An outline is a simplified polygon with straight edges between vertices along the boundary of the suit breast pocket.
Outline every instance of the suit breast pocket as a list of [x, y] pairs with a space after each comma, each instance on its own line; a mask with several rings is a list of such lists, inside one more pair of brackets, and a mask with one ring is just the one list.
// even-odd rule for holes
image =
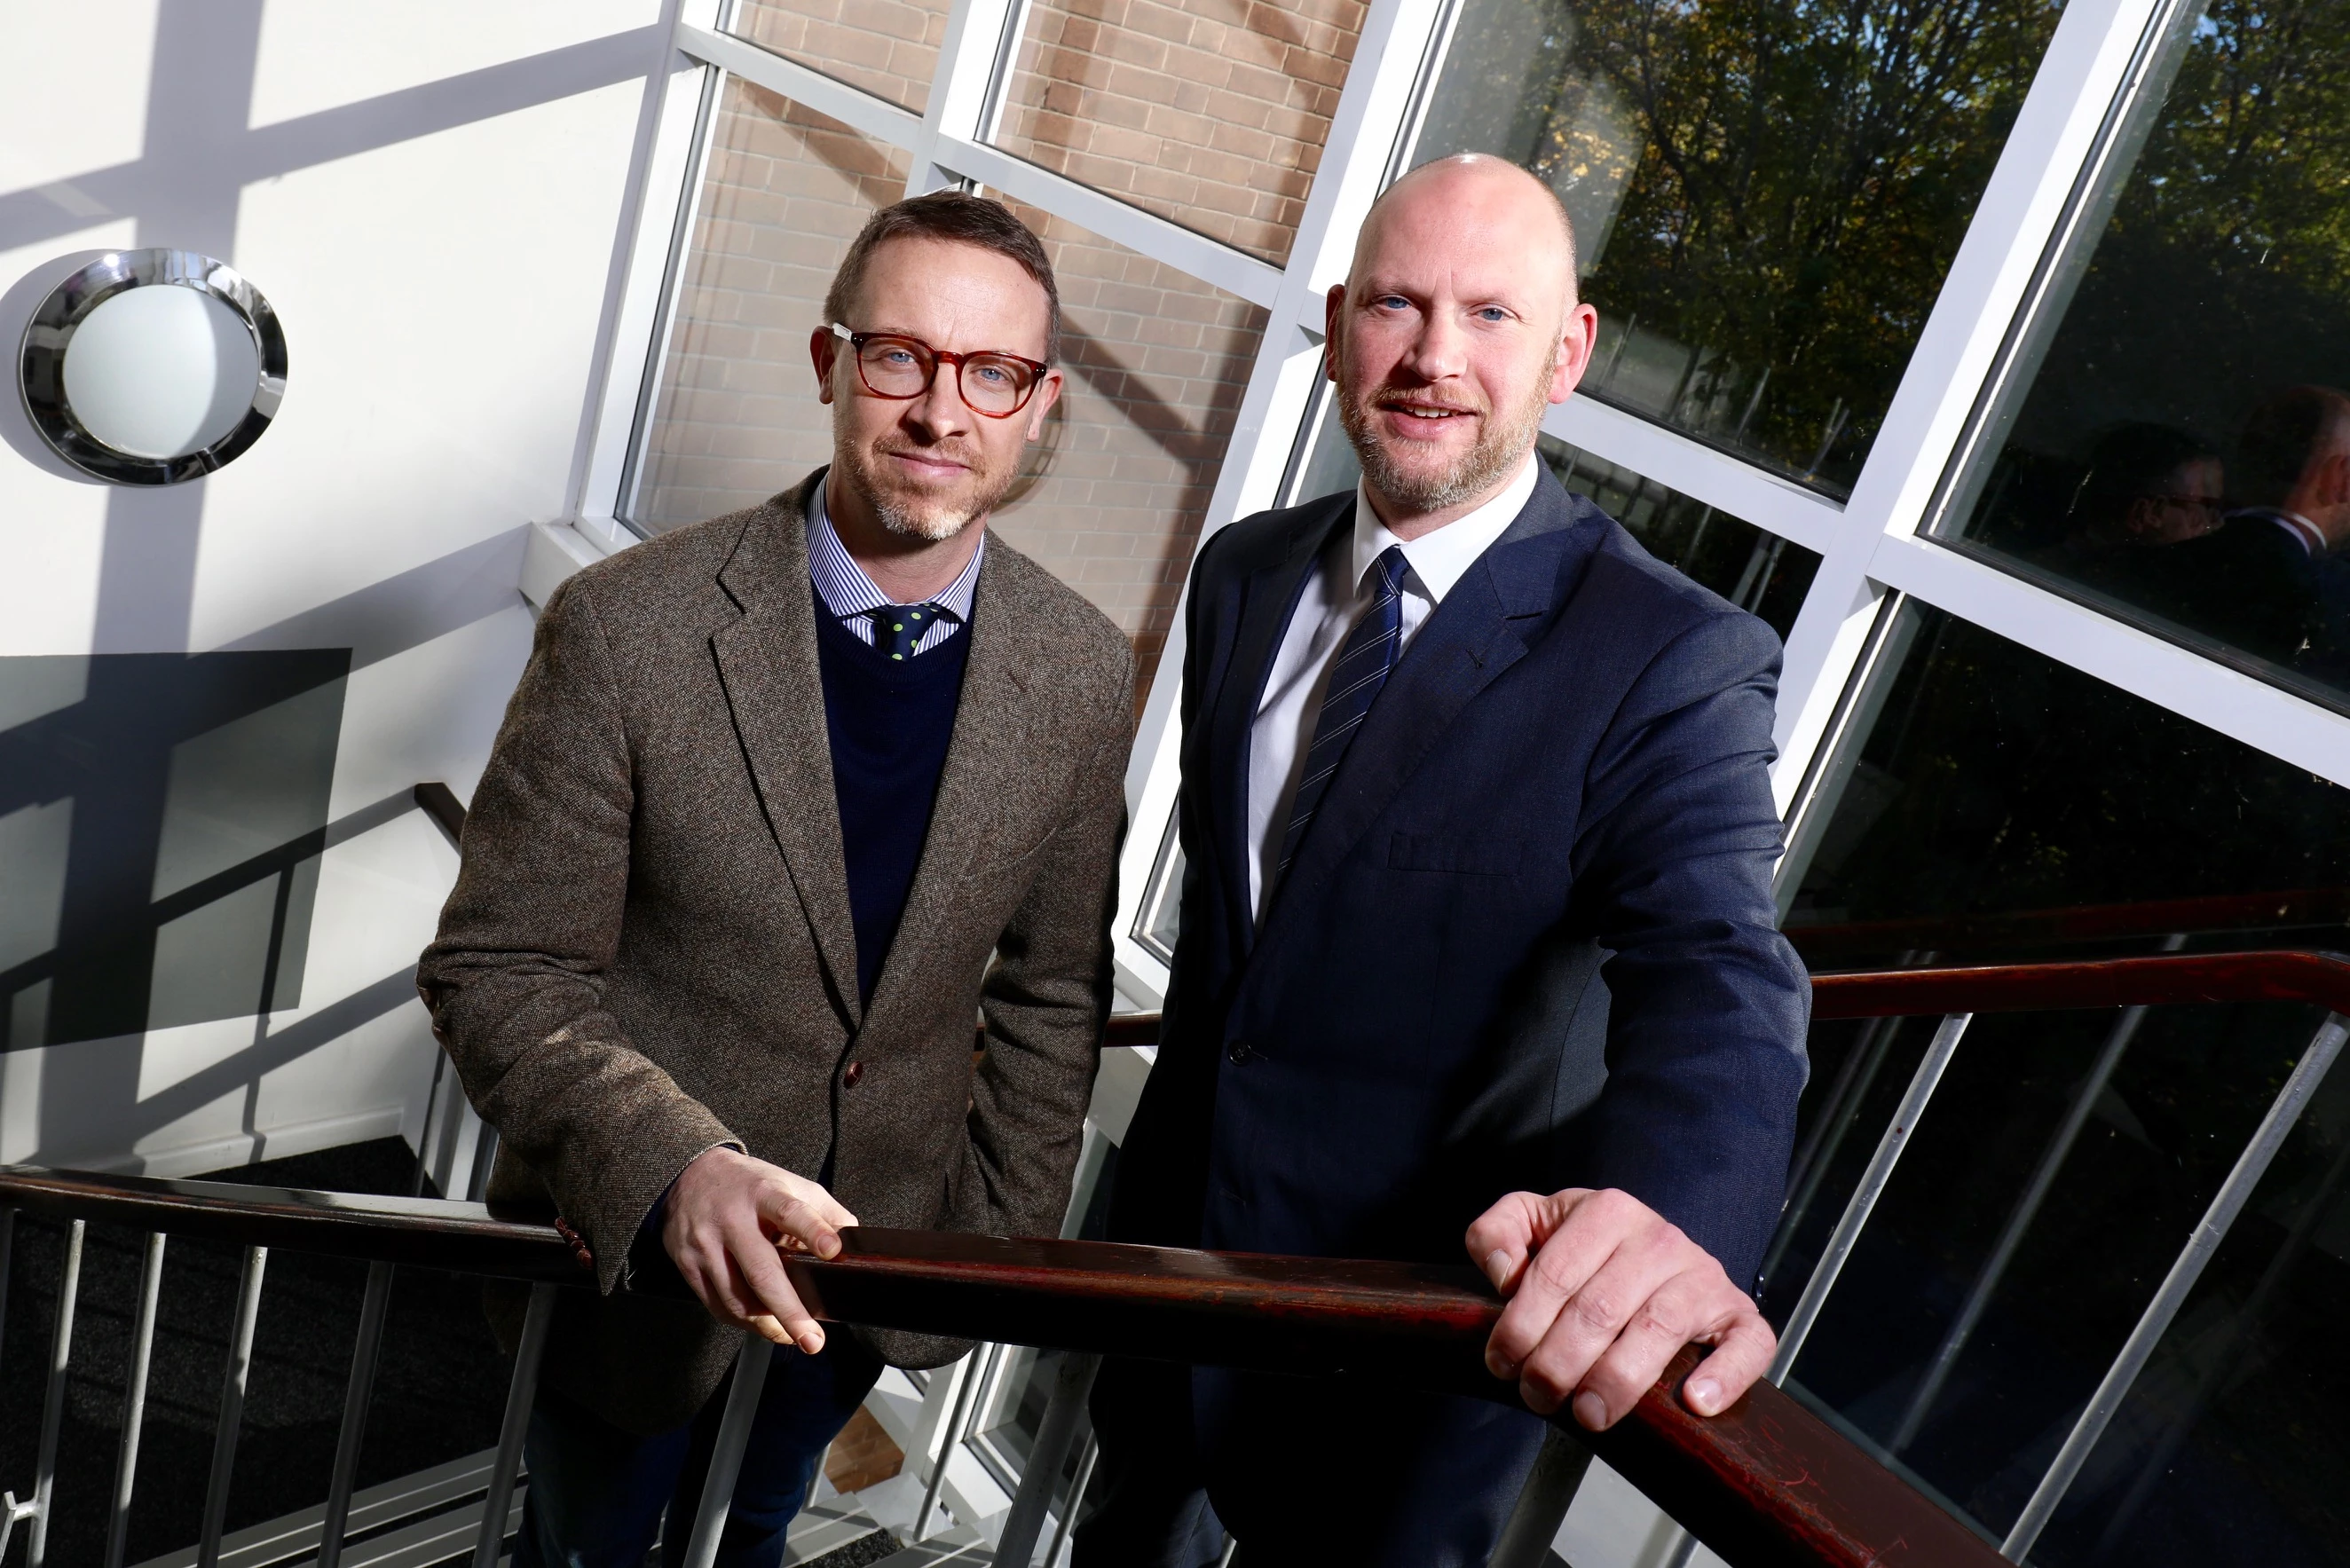
[[1485, 836], [1462, 834], [1397, 831], [1391, 836], [1387, 863], [1389, 868], [1470, 876], [1503, 877], [1515, 875], [1522, 867], [1525, 848], [1523, 838]]

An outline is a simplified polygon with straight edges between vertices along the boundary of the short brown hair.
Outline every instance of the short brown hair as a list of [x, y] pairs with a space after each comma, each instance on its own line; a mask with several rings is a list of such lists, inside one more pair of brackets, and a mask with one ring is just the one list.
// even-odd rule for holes
[[873, 253], [882, 244], [899, 239], [921, 239], [970, 245], [1013, 259], [1044, 290], [1049, 309], [1045, 359], [1057, 358], [1060, 308], [1056, 280], [1039, 237], [1002, 202], [951, 188], [904, 200], [876, 212], [852, 241], [823, 301], [827, 321], [847, 324], [848, 305], [860, 289]]
[[2229, 488], [2251, 505], [2281, 505], [2300, 483], [2311, 462], [2325, 447], [2340, 439], [2344, 425], [2350, 422], [2350, 398], [2332, 388], [2307, 385], [2287, 388], [2266, 398], [2251, 411], [2238, 444]]

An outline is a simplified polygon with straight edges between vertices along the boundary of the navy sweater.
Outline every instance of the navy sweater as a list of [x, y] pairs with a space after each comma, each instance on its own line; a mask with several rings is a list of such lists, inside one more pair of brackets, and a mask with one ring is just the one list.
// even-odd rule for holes
[[816, 603], [819, 660], [856, 945], [860, 1001], [868, 1003], [900, 920], [922, 849], [955, 721], [970, 639], [967, 627], [920, 655], [897, 663], [843, 628], [818, 597]]

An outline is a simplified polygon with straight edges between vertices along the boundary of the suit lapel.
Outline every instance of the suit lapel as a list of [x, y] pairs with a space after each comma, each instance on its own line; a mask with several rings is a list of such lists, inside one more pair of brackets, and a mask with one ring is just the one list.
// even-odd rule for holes
[[1577, 524], [1583, 506], [1544, 472], [1520, 516], [1457, 583], [1422, 627], [1379, 694], [1345, 756], [1268, 914], [1264, 940], [1272, 942], [1310, 909], [1321, 888], [1415, 773], [1464, 708], [1529, 650], [1564, 592], [1563, 559], [1573, 549], [1588, 550], [1597, 535]]
[[754, 514], [719, 575], [721, 585], [744, 614], [712, 638], [714, 658], [766, 821], [777, 843], [827, 972], [835, 1005], [854, 1029], [860, 1020], [856, 950], [818, 658], [806, 537], [805, 500], [823, 476], [822, 471]]
[[940, 923], [962, 909], [967, 875], [989, 848], [1017, 847], [1033, 808], [1033, 794], [1021, 784], [1043, 741], [1031, 727], [1037, 715], [1027, 697], [1029, 670], [1042, 665], [1053, 652], [1036, 634], [1038, 618], [1022, 599], [996, 541], [991, 539], [974, 589], [966, 661], [956, 714], [921, 852], [892, 945], [876, 981], [873, 1010], [884, 1008], [909, 982], [904, 976], [920, 971], [925, 953], [940, 936]]
[[1228, 895], [1230, 924], [1243, 957], [1254, 937], [1254, 906], [1249, 895], [1251, 861], [1255, 852], [1248, 833], [1252, 730], [1273, 665], [1306, 580], [1334, 530], [1353, 515], [1354, 493], [1348, 491], [1331, 509], [1307, 508], [1260, 565], [1243, 578], [1233, 648], [1220, 684], [1210, 727], [1207, 778], [1214, 781], [1211, 815], [1222, 879]]

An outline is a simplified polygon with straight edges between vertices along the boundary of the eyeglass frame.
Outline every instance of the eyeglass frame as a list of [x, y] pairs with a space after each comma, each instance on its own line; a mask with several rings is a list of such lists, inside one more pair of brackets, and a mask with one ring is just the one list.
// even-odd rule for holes
[[[828, 324], [832, 336], [848, 344], [859, 383], [869, 395], [889, 400], [912, 400], [920, 397], [934, 384], [938, 367], [951, 364], [955, 369], [957, 396], [979, 417], [1002, 420], [1021, 414], [1052, 370], [1051, 364], [996, 348], [959, 352], [940, 349], [916, 336], [901, 332], [858, 332], [837, 321]], [[920, 390], [905, 393], [886, 393], [873, 387], [862, 364], [861, 350], [869, 342], [884, 339], [910, 343], [932, 358], [932, 368]], [[962, 379], [967, 361], [983, 357], [1008, 360], [1029, 369], [1033, 378], [1014, 407], [998, 414], [977, 407], [963, 389]]]

